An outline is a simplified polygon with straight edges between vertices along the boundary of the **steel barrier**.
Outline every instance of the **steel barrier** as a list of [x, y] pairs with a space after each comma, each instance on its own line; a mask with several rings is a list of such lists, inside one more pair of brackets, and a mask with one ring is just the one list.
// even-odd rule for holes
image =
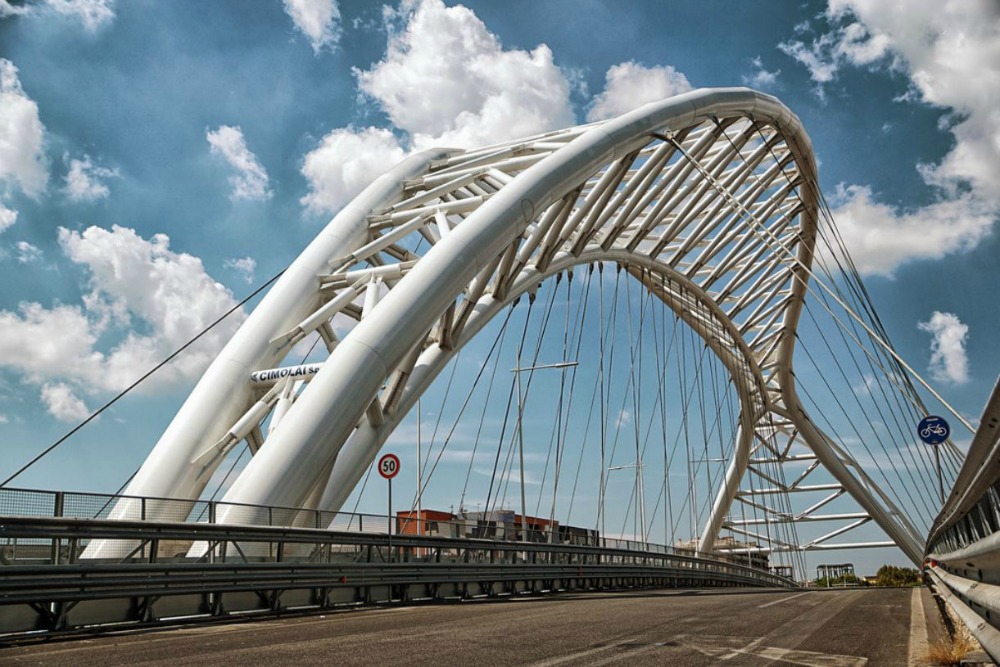
[[[146, 521], [150, 509], [155, 506], [161, 521], [200, 524], [214, 524], [217, 516], [227, 512], [231, 523], [239, 522], [248, 525], [319, 528], [347, 532], [387, 533], [392, 523], [393, 532], [450, 537], [477, 537], [515, 541], [524, 541], [519, 523], [498, 524], [494, 521], [469, 519], [449, 521], [378, 515], [272, 506], [264, 506], [208, 500], [193, 501], [180, 499], [16, 488], [0, 488], [0, 516], [109, 519], [113, 507], [122, 514], [115, 519]], [[594, 531], [568, 533], [560, 526], [553, 532], [529, 525], [526, 541], [573, 544], [683, 554], [691, 551], [645, 542], [601, 536]]]
[[950, 495], [933, 525], [928, 540], [925, 569], [935, 586], [961, 619], [970, 629], [993, 660], [1000, 663], [1000, 383], [997, 383], [987, 404], [965, 461]]
[[[651, 587], [796, 586], [788, 579], [738, 564], [659, 551], [531, 542], [361, 533], [320, 529], [33, 517], [0, 517], [0, 638], [15, 639], [57, 633], [323, 609], [353, 605], [452, 600], [533, 593]], [[122, 559], [80, 559], [81, 554], [91, 540], [123, 540], [138, 546]], [[186, 555], [197, 541], [208, 545], [200, 558]]]

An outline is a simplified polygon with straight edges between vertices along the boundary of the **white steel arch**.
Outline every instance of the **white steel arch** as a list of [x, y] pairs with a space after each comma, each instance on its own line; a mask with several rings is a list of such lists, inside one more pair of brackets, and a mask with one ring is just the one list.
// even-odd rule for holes
[[[224, 502], [338, 510], [391, 431], [452, 356], [505, 306], [547, 278], [578, 265], [604, 261], [619, 262], [701, 336], [730, 372], [741, 403], [739, 444], [700, 540], [701, 550], [710, 552], [753, 454], [778, 433], [806, 444], [842, 487], [915, 563], [923, 556], [919, 534], [850, 457], [814, 425], [798, 400], [792, 368], [796, 326], [808, 282], [817, 229], [816, 168], [810, 142], [797, 117], [774, 98], [748, 89], [708, 89], [653, 103], [616, 119], [471, 151], [430, 152], [413, 156], [378, 179], [338, 215], [290, 267], [210, 367], [125, 492], [129, 495], [197, 499], [224, 453], [246, 438], [255, 456], [226, 494]], [[331, 353], [322, 364], [274, 371], [299, 339], [318, 331]], [[348, 316], [354, 325], [340, 337], [331, 326], [331, 318]], [[218, 520], [240, 522], [254, 519], [229, 508]], [[112, 516], [129, 516], [128, 501], [121, 501]], [[155, 503], [145, 509], [148, 517], [158, 518]], [[270, 414], [267, 435], [260, 428]]]

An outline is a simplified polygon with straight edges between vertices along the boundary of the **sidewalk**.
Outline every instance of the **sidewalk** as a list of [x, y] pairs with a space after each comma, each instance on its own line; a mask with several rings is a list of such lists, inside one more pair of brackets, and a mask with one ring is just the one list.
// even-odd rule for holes
[[[928, 651], [932, 645], [947, 645], [951, 640], [943, 614], [951, 611], [946, 604], [934, 595], [929, 586], [923, 586], [914, 590], [911, 602], [911, 629], [909, 663], [911, 667], [926, 667], [942, 664], [928, 661]], [[987, 654], [980, 649], [968, 654], [960, 664], [970, 666], [993, 665]]]

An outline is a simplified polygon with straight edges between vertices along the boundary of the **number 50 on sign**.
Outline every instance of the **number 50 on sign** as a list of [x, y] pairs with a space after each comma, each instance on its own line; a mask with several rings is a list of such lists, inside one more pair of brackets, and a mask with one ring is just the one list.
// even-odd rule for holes
[[400, 462], [397, 456], [393, 454], [385, 454], [378, 460], [378, 471], [381, 476], [386, 479], [392, 479], [399, 473], [400, 467]]

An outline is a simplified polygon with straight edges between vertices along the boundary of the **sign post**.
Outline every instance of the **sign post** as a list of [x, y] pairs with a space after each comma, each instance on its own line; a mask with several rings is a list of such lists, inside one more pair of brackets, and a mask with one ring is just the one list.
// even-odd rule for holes
[[940, 461], [939, 446], [948, 440], [950, 433], [950, 426], [946, 420], [940, 416], [930, 415], [922, 419], [917, 426], [918, 435], [923, 442], [933, 447], [939, 487], [940, 500], [943, 506], [945, 499], [942, 474]]
[[394, 454], [389, 453], [382, 456], [379, 460], [377, 465], [379, 474], [388, 481], [388, 509], [387, 513], [388, 519], [388, 544], [390, 563], [392, 560], [392, 544], [391, 539], [393, 531], [392, 500], [392, 479], [400, 472], [400, 462], [398, 457]]

